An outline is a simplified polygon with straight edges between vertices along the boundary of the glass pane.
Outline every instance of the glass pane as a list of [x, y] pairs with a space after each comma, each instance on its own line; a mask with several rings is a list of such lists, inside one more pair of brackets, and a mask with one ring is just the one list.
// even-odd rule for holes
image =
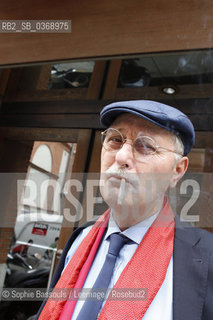
[[[170, 85], [197, 84], [210, 83], [213, 79], [213, 50], [199, 50], [197, 51], [193, 51], [177, 52], [145, 55], [139, 58], [129, 59], [125, 59], [122, 61], [122, 65], [117, 87], [138, 87], [155, 86]], [[168, 90], [168, 94], [173, 94], [172, 90]]]
[[88, 88], [90, 81], [91, 76], [94, 68], [94, 61], [89, 61], [85, 62], [75, 62], [65, 63], [53, 65], [51, 72], [50, 79], [48, 87], [50, 89], [77, 88]]
[[[58, 249], [58, 244], [63, 218], [62, 210], [64, 198], [61, 196], [64, 190], [64, 184], [70, 177], [76, 148], [76, 144], [72, 143], [64, 143], [35, 141], [33, 149], [26, 179], [22, 184], [23, 190], [20, 191], [22, 195], [19, 206], [19, 213], [17, 217], [14, 229], [14, 234], [7, 260], [7, 267], [4, 287], [17, 292], [25, 292], [25, 288], [29, 288], [29, 292], [41, 295], [41, 299], [35, 299], [23, 301], [18, 301], [20, 312], [10, 307], [6, 301], [2, 307], [1, 312], [2, 319], [26, 319], [37, 312], [42, 301], [42, 294], [44, 295], [51, 279], [55, 259], [59, 257], [62, 250]], [[47, 188], [51, 182], [55, 182], [56, 187], [52, 189], [52, 193], [48, 192]], [[45, 207], [45, 203], [48, 203], [50, 208]], [[52, 155], [52, 160], [50, 157], [50, 151]], [[47, 156], [44, 155], [47, 151]]]

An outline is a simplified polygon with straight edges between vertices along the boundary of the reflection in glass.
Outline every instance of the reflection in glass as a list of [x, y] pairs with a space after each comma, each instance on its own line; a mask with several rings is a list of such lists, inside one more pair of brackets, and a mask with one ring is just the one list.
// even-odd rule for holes
[[118, 87], [141, 87], [152, 86], [175, 85], [173, 86], [188, 84], [196, 84], [211, 83], [213, 80], [213, 50], [198, 50], [196, 51], [192, 51], [151, 54], [144, 55], [139, 58], [129, 59], [125, 59], [123, 60], [118, 82]]
[[94, 63], [93, 61], [90, 61], [86, 62], [76, 62], [59, 64], [53, 65], [51, 72], [49, 85], [48, 86], [49, 89], [53, 89], [74, 88], [87, 88], [89, 85], [90, 80], [94, 67]]

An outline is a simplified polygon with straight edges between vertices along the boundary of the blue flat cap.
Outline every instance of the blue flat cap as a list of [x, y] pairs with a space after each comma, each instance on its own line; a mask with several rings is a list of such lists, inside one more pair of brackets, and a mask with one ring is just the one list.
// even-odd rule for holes
[[103, 108], [100, 114], [100, 118], [101, 122], [104, 127], [109, 127], [118, 115], [122, 113], [130, 113], [138, 116], [147, 120], [160, 127], [172, 132], [181, 138], [184, 146], [184, 155], [188, 154], [194, 144], [195, 140], [195, 135], [194, 128], [191, 122], [187, 116], [179, 110], [167, 105], [157, 102], [149, 100], [133, 100], [131, 101], [124, 101], [112, 103], [108, 105]]

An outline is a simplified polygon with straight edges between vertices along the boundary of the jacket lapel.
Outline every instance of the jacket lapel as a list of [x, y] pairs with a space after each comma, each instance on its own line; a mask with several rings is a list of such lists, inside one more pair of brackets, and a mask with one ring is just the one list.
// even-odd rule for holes
[[173, 320], [180, 320], [184, 319], [191, 320], [200, 320], [202, 316], [202, 311], [206, 292], [208, 269], [209, 252], [207, 249], [199, 247], [200, 236], [199, 231], [187, 224], [185, 227], [181, 226], [180, 221], [176, 219], [176, 223], [174, 247], [174, 257], [173, 300]]

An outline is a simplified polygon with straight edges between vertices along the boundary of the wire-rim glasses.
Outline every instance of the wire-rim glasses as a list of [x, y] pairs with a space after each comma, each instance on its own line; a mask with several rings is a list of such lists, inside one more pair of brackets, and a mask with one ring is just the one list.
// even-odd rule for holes
[[145, 156], [154, 155], [158, 153], [160, 148], [161, 149], [170, 152], [172, 152], [180, 155], [183, 156], [182, 154], [173, 150], [162, 147], [156, 144], [156, 143], [151, 137], [147, 136], [143, 136], [141, 135], [137, 136], [135, 140], [124, 139], [122, 133], [118, 130], [114, 128], [108, 128], [103, 132], [101, 133], [102, 137], [102, 144], [105, 150], [112, 152], [116, 152], [118, 151], [123, 147], [124, 143], [131, 143], [133, 149], [138, 156]]

